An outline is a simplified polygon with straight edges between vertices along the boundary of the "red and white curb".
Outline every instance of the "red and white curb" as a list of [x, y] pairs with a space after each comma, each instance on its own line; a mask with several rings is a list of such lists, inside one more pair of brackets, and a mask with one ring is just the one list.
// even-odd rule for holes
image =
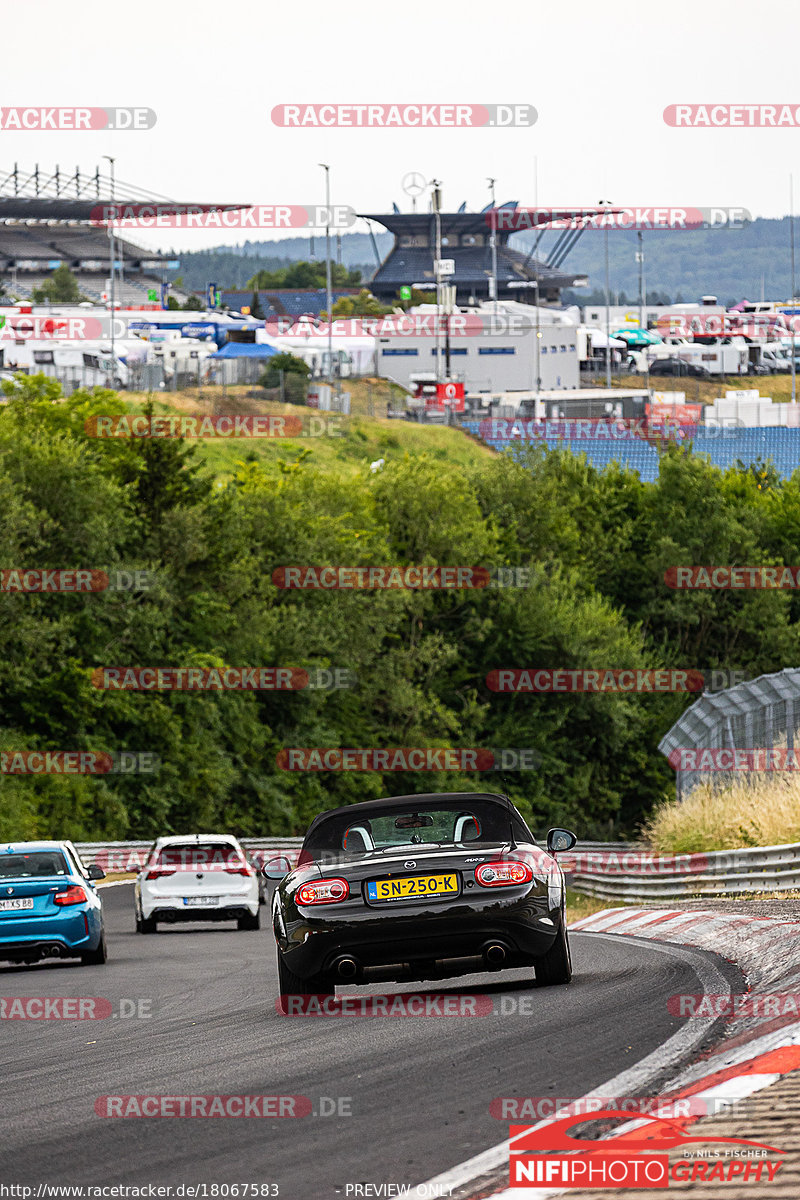
[[[717, 954], [736, 964], [748, 980], [750, 997], [800, 989], [800, 922], [771, 917], [724, 914], [713, 910], [693, 911], [620, 908], [604, 910], [570, 925], [570, 931], [602, 935], [635, 937], [658, 943], [676, 944]], [[710, 1053], [685, 1068], [659, 1092], [659, 1099], [674, 1100], [690, 1097], [716, 1101], [717, 1111], [727, 1102], [734, 1103], [774, 1083], [785, 1074], [800, 1068], [800, 1020], [796, 1014], [776, 1017], [752, 1015], [733, 1018], [725, 1035]], [[662, 1047], [625, 1072], [587, 1094], [586, 1098], [637, 1095], [671, 1062], [685, 1060], [691, 1041], [699, 1045], [715, 1017], [691, 1017]], [[512, 1144], [508, 1139], [420, 1186], [430, 1195], [451, 1195], [507, 1167]], [[711, 960], [699, 956], [695, 966], [703, 995], [730, 995], [730, 987]], [[564, 1193], [564, 1189], [526, 1187], [479, 1193], [486, 1200], [540, 1200]], [[617, 1129], [611, 1138], [647, 1125], [647, 1119], [636, 1119]], [[548, 1118], [529, 1127], [539, 1130], [557, 1118]]]

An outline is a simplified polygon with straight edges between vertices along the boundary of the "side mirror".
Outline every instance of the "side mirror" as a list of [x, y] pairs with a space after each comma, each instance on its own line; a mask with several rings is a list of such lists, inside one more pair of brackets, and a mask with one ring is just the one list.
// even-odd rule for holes
[[96, 864], [92, 863], [87, 868], [87, 874], [90, 881], [96, 881], [104, 879], [106, 875], [105, 871]]
[[279, 856], [269, 860], [261, 867], [261, 873], [265, 879], [280, 880], [284, 878], [293, 868], [292, 864], [286, 856]]
[[550, 829], [547, 835], [547, 850], [552, 853], [556, 853], [566, 851], [572, 848], [577, 842], [577, 838], [575, 834], [568, 830], [560, 828]]

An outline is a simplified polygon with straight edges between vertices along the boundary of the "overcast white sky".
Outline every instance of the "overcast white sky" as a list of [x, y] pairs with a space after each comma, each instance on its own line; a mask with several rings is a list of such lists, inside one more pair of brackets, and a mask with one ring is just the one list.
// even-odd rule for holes
[[[534, 204], [534, 155], [538, 160], [539, 206], [592, 205], [602, 198], [621, 204], [746, 207], [754, 217], [786, 214], [791, 172], [800, 205], [800, 129], [670, 129], [662, 112], [671, 103], [770, 103], [800, 105], [797, 58], [800, 41], [800, 6], [796, 0], [774, 0], [761, 12], [748, 0], [628, 5], [572, 0], [567, 4], [480, 4], [472, 0], [357, 5], [318, 0], [289, 4], [227, 4], [212, 0], [138, 0], [129, 6], [82, 0], [76, 10], [58, 0], [36, 0], [15, 7], [3, 54], [3, 105], [149, 106], [159, 114], [154, 130], [130, 132], [2, 132], [0, 166], [93, 168], [105, 153], [116, 156], [118, 178], [176, 199], [274, 204], [321, 203], [325, 195], [320, 160], [332, 165], [332, 200], [366, 212], [411, 207], [400, 182], [408, 170], [443, 180], [444, 208], [481, 208], [490, 200], [485, 177], [497, 177], [497, 200]], [[271, 107], [287, 102], [530, 103], [540, 115], [533, 128], [432, 130], [284, 129], [271, 124]], [[245, 240], [244, 235], [187, 230], [149, 236], [135, 231], [140, 244], [187, 249]], [[267, 229], [250, 240], [276, 236]]]

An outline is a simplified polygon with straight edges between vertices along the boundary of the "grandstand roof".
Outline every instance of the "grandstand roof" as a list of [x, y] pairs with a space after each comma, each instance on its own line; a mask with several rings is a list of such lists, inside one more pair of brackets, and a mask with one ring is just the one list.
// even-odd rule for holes
[[29, 221], [65, 221], [90, 222], [97, 218], [99, 208], [116, 204], [127, 207], [139, 205], [145, 208], [157, 203], [159, 211], [164, 215], [183, 212], [190, 208], [203, 211], [220, 210], [238, 210], [249, 206], [245, 204], [204, 204], [186, 201], [155, 200], [151, 197], [143, 196], [138, 199], [134, 197], [114, 200], [108, 197], [79, 198], [0, 196], [0, 220]]
[[[364, 219], [376, 221], [397, 235], [429, 232], [433, 238], [435, 223], [435, 214], [431, 212], [415, 213], [357, 214]], [[490, 229], [489, 218], [487, 212], [469, 213], [440, 213], [441, 230], [443, 234], [450, 233], [469, 234], [488, 233]], [[498, 230], [498, 239], [507, 239], [509, 233]]]
[[[395, 244], [370, 281], [371, 291], [382, 300], [394, 296], [399, 287], [422, 283], [435, 284], [436, 215], [431, 212], [416, 213], [360, 214], [365, 219], [379, 222], [395, 234]], [[488, 296], [493, 266], [489, 216], [486, 211], [475, 213], [440, 213], [442, 239], [447, 239], [441, 249], [442, 257], [453, 260], [455, 271], [445, 282], [457, 288], [457, 300], [462, 303], [470, 295], [478, 297]], [[508, 247], [507, 242], [513, 231], [497, 229], [496, 246], [498, 297], [519, 298], [519, 288], [508, 286], [530, 283], [532, 288], [538, 284], [541, 299], [557, 299], [561, 290], [585, 281], [585, 275], [564, 272]], [[427, 245], [403, 245], [403, 240], [425, 239]]]
[[[317, 316], [327, 308], [327, 294], [325, 289], [278, 289], [258, 289], [259, 301], [265, 316], [300, 316], [311, 314]], [[250, 306], [254, 290], [222, 291], [222, 302], [234, 309], [240, 309], [242, 305]], [[332, 297], [334, 303], [343, 296], [357, 295], [361, 288], [333, 288]]]

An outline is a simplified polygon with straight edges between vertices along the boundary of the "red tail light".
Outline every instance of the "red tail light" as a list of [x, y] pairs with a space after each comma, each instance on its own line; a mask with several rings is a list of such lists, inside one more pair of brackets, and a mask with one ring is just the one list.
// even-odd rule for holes
[[243, 876], [254, 876], [254, 871], [246, 864], [231, 864], [224, 867], [224, 872], [228, 874]]
[[54, 904], [61, 906], [66, 906], [83, 903], [87, 901], [87, 897], [86, 893], [82, 887], [77, 885], [69, 886], [65, 891], [54, 894]]
[[518, 886], [532, 881], [533, 875], [531, 867], [525, 862], [514, 860], [499, 860], [483, 864], [476, 869], [475, 876], [477, 882], [484, 887], [503, 887]]
[[335, 878], [306, 883], [300, 886], [296, 894], [298, 903], [302, 905], [311, 905], [336, 903], [346, 900], [349, 895], [349, 886], [346, 880], [339, 878]]
[[175, 874], [176, 868], [167, 869], [163, 868], [154, 868], [149, 870], [146, 876], [147, 881]]

